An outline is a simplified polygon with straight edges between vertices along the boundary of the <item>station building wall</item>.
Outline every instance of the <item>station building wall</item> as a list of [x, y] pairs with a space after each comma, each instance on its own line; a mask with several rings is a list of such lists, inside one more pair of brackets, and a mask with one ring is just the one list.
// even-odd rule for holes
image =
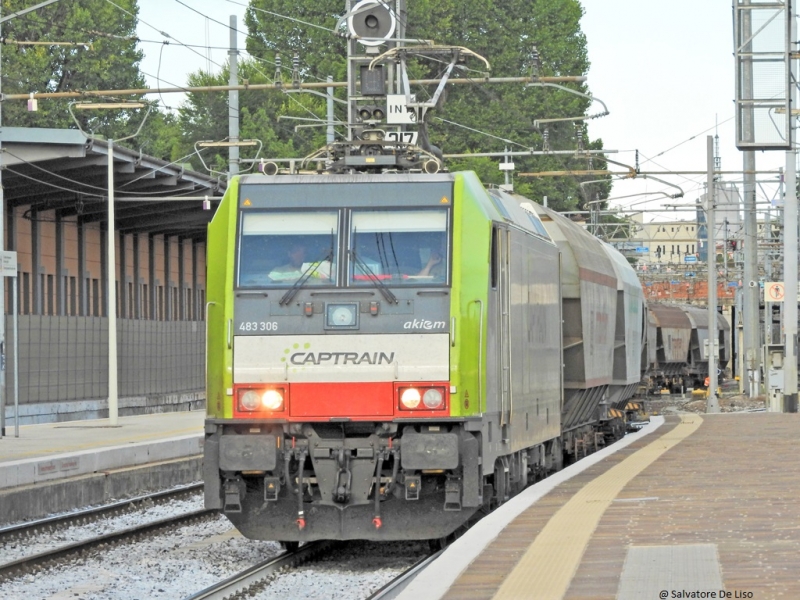
[[[24, 207], [8, 207], [5, 222], [6, 249], [17, 251], [17, 300], [19, 363], [18, 400], [23, 423], [103, 416], [107, 415], [108, 380], [107, 232], [104, 223], [57, 215], [56, 211], [32, 211]], [[119, 233], [115, 234], [117, 318], [120, 414], [194, 408], [204, 406], [205, 292], [205, 240], [141, 233]], [[6, 359], [5, 396], [8, 419], [14, 396], [13, 280], [6, 277]]]

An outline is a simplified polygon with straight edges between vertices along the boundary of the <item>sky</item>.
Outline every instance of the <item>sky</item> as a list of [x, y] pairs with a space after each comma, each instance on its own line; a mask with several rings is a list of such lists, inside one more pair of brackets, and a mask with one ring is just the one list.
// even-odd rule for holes
[[[620, 180], [613, 185], [609, 205], [635, 210], [648, 209], [646, 219], [693, 219], [692, 212], [663, 208], [663, 204], [692, 204], [702, 194], [706, 176], [660, 174], [667, 171], [704, 171], [706, 167], [706, 136], [718, 134], [722, 171], [742, 169], [742, 153], [735, 148], [732, 0], [672, 0], [666, 3], [649, 0], [582, 0], [585, 13], [581, 21], [591, 64], [587, 83], [592, 94], [607, 106], [610, 115], [589, 122], [590, 138], [602, 138], [606, 149], [616, 151], [607, 157], [633, 167], [638, 148], [640, 170], [652, 172], [668, 184], [651, 179]], [[189, 73], [208, 68], [216, 72], [227, 60], [229, 15], [237, 15], [239, 29], [238, 48], [244, 49], [244, 13], [248, 0], [181, 0], [140, 0], [139, 33], [145, 57], [141, 65], [150, 86], [173, 86], [185, 85]], [[774, 170], [785, 164], [785, 152], [757, 152], [757, 169]], [[772, 200], [775, 193], [775, 174], [759, 175], [758, 201]], [[177, 107], [181, 100], [177, 94], [163, 95], [164, 103]], [[741, 176], [725, 175], [723, 179], [741, 184]], [[659, 192], [684, 194], [683, 198], [669, 199]], [[181, 47], [178, 42], [198, 46], [194, 51]], [[599, 112], [602, 106], [595, 102], [590, 112]]]

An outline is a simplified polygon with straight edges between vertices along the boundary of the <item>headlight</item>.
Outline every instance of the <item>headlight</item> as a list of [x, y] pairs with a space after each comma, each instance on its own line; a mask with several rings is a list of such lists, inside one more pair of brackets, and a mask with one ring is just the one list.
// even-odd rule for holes
[[237, 392], [238, 400], [237, 405], [238, 416], [251, 416], [270, 417], [265, 413], [286, 411], [289, 400], [289, 386], [265, 387], [251, 388], [246, 387], [240, 388]]
[[422, 401], [425, 406], [429, 409], [438, 409], [442, 407], [443, 403], [443, 394], [439, 390], [434, 388], [429, 388], [431, 389], [426, 390], [422, 397]]
[[269, 410], [274, 411], [283, 410], [284, 399], [281, 390], [273, 389], [265, 391], [262, 398], [263, 407]]
[[260, 404], [260, 401], [258, 393], [252, 390], [248, 390], [241, 395], [240, 400], [240, 404], [243, 409], [249, 411], [254, 411], [258, 409]]
[[406, 388], [401, 394], [400, 401], [403, 407], [409, 409], [414, 409], [418, 407], [421, 400], [421, 396], [419, 390], [415, 388]]

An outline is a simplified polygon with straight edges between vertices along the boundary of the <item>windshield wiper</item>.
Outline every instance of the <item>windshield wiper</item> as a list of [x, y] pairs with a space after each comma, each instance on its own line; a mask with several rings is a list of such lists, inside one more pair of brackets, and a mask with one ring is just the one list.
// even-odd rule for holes
[[289, 304], [298, 292], [320, 267], [323, 263], [327, 261], [332, 265], [333, 255], [333, 251], [330, 251], [321, 261], [313, 262], [310, 264], [293, 285], [282, 297], [279, 302], [279, 305]]
[[358, 257], [355, 250], [350, 250], [349, 252], [357, 266], [367, 275], [367, 279], [374, 284], [388, 301], [393, 304], [398, 304], [398, 301], [396, 297], [387, 286], [383, 283], [369, 266], [368, 264]]

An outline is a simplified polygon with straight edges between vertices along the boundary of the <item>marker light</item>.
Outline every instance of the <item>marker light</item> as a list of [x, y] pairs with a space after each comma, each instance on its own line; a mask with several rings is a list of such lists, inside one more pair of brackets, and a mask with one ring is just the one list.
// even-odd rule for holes
[[407, 388], [401, 392], [400, 402], [402, 406], [407, 409], [414, 409], [418, 407], [421, 400], [421, 396], [419, 390], [415, 388]]
[[441, 408], [443, 406], [444, 400], [443, 394], [437, 388], [430, 388], [425, 391], [422, 397], [422, 401], [426, 408], [433, 410]]
[[249, 411], [254, 411], [258, 409], [260, 404], [260, 400], [259, 396], [257, 392], [253, 390], [248, 390], [241, 395], [240, 400], [240, 404], [242, 409]]

